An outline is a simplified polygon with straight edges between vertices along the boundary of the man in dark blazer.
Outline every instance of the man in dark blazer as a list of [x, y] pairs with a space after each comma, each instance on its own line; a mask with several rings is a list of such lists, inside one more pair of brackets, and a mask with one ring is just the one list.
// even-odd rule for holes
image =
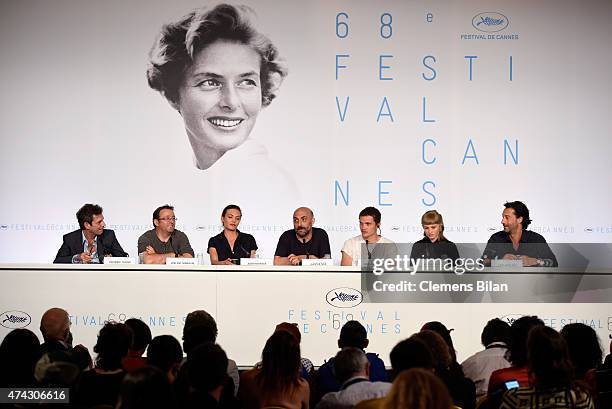
[[125, 257], [129, 255], [123, 250], [116, 237], [114, 231], [105, 229], [103, 210], [100, 206], [92, 204], [86, 204], [79, 209], [76, 215], [79, 223], [80, 229], [67, 234], [63, 236], [63, 243], [56, 256], [54, 263], [103, 263], [104, 257], [110, 255], [117, 257]]

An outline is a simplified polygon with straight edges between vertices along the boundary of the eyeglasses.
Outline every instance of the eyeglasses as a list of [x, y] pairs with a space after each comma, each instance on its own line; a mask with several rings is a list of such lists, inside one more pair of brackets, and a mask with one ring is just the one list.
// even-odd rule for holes
[[169, 221], [176, 222], [178, 219], [176, 217], [173, 217], [169, 218], [161, 218], [157, 220], [164, 221]]

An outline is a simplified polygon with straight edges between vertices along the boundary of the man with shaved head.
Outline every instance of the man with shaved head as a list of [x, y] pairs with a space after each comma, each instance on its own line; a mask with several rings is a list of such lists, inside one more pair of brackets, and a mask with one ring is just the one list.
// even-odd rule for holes
[[43, 353], [56, 350], [69, 350], [72, 346], [72, 335], [70, 331], [70, 322], [68, 313], [64, 310], [60, 308], [51, 308], [44, 313], [41, 319], [40, 328], [44, 341], [44, 342], [41, 346]]
[[315, 220], [312, 210], [306, 207], [301, 207], [296, 209], [293, 215], [293, 219], [294, 229], [286, 231], [280, 237], [276, 250], [274, 260], [274, 265], [299, 265], [303, 259], [330, 258], [331, 254], [328, 235], [323, 229], [313, 227]]
[[82, 345], [78, 345], [73, 348], [72, 345], [73, 338], [70, 329], [70, 320], [69, 315], [66, 310], [56, 307], [48, 310], [44, 313], [41, 319], [40, 328], [44, 341], [41, 345], [41, 354], [52, 353], [56, 351], [62, 351], [68, 353], [71, 362], [77, 365], [81, 370], [91, 365], [91, 357], [87, 348]]

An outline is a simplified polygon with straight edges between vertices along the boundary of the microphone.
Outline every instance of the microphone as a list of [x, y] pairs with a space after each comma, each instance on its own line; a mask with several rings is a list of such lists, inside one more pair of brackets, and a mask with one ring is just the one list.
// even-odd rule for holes
[[246, 254], [245, 258], [250, 258], [250, 252], [247, 251], [244, 247], [245, 246], [240, 245], [240, 249], [244, 252], [245, 256]]
[[306, 253], [306, 257], [308, 260], [309, 256], [308, 247], [306, 244], [306, 240], [304, 237], [301, 242], [302, 242], [302, 243], [305, 247]]
[[368, 256], [368, 260], [371, 260], [372, 256], [372, 255], [369, 249], [368, 244], [369, 244], [368, 240], [365, 240], [366, 251], [367, 251]]
[[173, 245], [172, 236], [171, 234], [169, 238], [169, 243], [173, 252], [174, 252], [176, 258], [177, 257], [179, 256], [179, 255], [177, 251], [175, 249]]

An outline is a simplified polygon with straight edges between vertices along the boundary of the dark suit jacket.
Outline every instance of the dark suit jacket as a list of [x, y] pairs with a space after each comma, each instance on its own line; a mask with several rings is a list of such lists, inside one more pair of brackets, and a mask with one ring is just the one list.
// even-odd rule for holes
[[[79, 229], [67, 234], [63, 236], [63, 243], [56, 256], [54, 263], [72, 263], [73, 256], [77, 254], [81, 254], [83, 250], [82, 231]], [[125, 257], [129, 255], [123, 250], [118, 241], [113, 230], [104, 229], [101, 235], [97, 237], [98, 255], [101, 263], [103, 263], [104, 255], [109, 254], [116, 257]]]

